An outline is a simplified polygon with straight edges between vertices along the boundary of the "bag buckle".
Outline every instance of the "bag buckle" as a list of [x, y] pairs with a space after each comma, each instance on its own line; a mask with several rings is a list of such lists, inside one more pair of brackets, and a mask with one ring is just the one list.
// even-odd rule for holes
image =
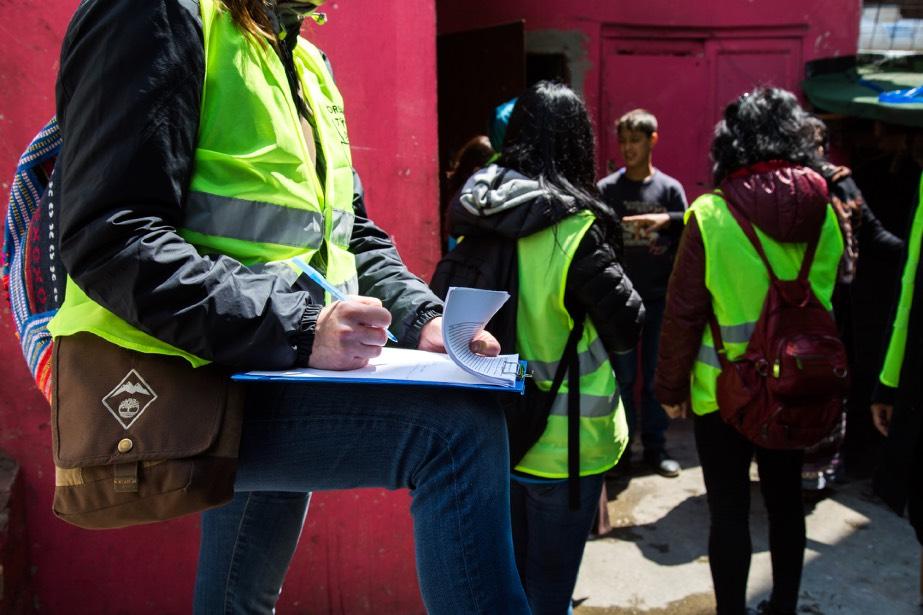
[[758, 374], [763, 377], [768, 377], [769, 373], [769, 363], [766, 359], [761, 359], [755, 362], [755, 367]]

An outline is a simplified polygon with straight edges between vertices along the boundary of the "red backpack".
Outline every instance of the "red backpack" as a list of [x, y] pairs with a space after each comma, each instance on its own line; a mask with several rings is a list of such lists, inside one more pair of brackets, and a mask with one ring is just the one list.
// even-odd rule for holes
[[809, 447], [830, 434], [840, 418], [849, 386], [847, 355], [832, 316], [815, 296], [808, 279], [820, 236], [808, 245], [797, 279], [782, 281], [776, 276], [752, 225], [729, 201], [729, 210], [761, 258], [769, 274], [770, 284], [761, 313], [744, 354], [731, 362], [727, 357], [716, 318], [712, 315], [710, 325], [715, 345], [723, 368], [717, 380], [717, 401], [722, 418], [755, 444], [768, 449], [796, 449]]

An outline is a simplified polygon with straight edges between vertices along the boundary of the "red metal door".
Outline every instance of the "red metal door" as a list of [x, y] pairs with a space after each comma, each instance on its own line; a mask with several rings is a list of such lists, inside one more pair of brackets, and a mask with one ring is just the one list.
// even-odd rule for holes
[[725, 106], [742, 93], [760, 85], [781, 87], [797, 92], [800, 76], [804, 28], [793, 26], [774, 28], [757, 27], [714, 30], [611, 26], [603, 44], [602, 123], [600, 134], [605, 171], [622, 166], [614, 123], [622, 113], [637, 107], [645, 108], [657, 116], [660, 129], [660, 141], [654, 153], [654, 165], [683, 183], [690, 201], [711, 187], [711, 173], [708, 152], [715, 123], [719, 120]]
[[771, 86], [784, 88], [800, 94], [799, 84], [802, 64], [801, 39], [796, 37], [756, 37], [736, 39], [715, 39], [706, 43], [706, 55], [711, 66], [715, 95], [711, 119], [718, 121], [725, 106], [743, 93], [757, 86]]

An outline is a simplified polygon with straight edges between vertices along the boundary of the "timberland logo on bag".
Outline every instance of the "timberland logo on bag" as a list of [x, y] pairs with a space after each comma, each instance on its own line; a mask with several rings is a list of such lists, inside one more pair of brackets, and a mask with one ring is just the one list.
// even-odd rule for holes
[[148, 407], [157, 399], [157, 395], [153, 390], [144, 380], [139, 373], [132, 368], [117, 386], [102, 399], [102, 403], [123, 427], [126, 431]]

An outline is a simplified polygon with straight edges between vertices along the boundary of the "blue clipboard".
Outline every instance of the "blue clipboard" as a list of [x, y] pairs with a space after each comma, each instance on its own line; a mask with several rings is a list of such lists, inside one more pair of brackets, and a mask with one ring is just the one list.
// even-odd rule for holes
[[527, 365], [526, 360], [520, 360], [518, 374], [513, 387], [487, 383], [402, 379], [372, 378], [312, 375], [308, 378], [300, 374], [299, 370], [271, 372], [244, 372], [232, 374], [232, 380], [243, 382], [294, 382], [309, 384], [317, 382], [330, 383], [368, 385], [421, 386], [447, 388], [456, 388], [484, 390], [525, 394], [525, 378], [532, 376], [526, 371]]

